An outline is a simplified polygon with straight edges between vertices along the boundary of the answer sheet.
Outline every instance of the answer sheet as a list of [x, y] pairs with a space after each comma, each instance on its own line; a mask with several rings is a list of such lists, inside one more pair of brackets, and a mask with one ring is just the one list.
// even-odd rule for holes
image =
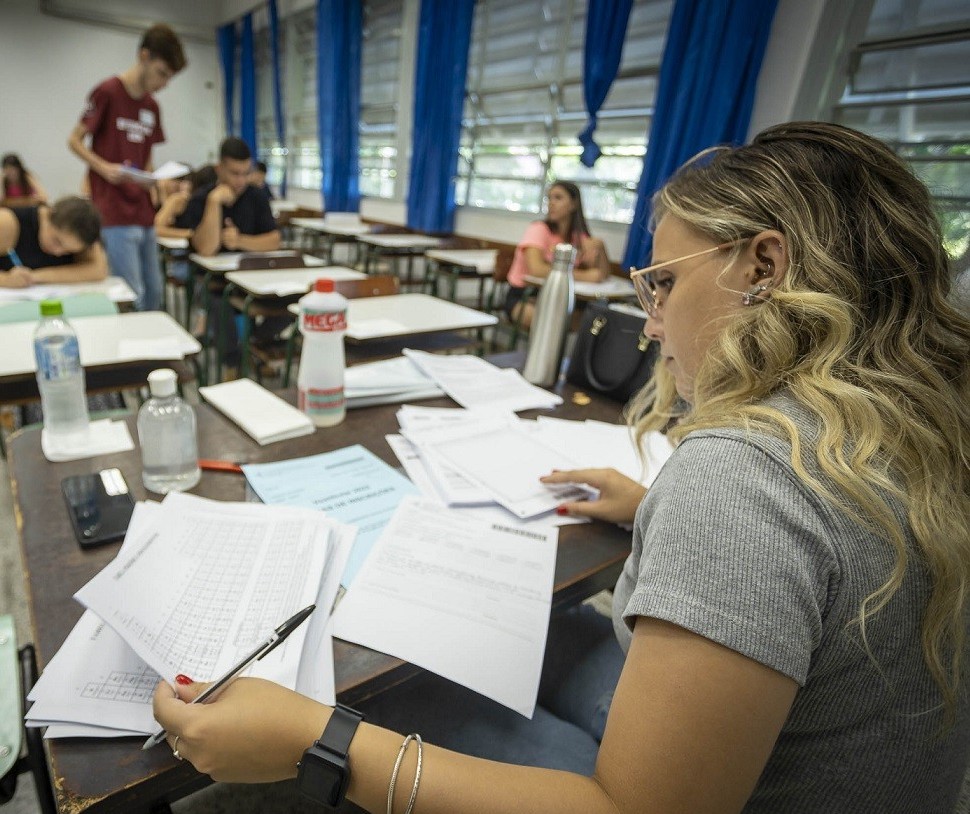
[[[297, 610], [316, 602], [331, 548], [331, 523], [317, 512], [274, 506], [221, 502], [173, 492], [161, 503], [165, 523], [156, 522], [148, 532], [126, 544], [121, 554], [75, 594], [75, 598], [113, 627], [141, 658], [168, 681], [181, 672], [203, 682], [220, 675]], [[280, 646], [253, 667], [251, 673], [291, 687], [295, 685], [307, 625], [302, 625]]]
[[483, 522], [442, 508], [440, 504], [412, 497], [403, 500], [335, 613], [334, 636], [401, 658], [478, 692], [530, 718], [534, 712], [544, 654], [554, 580], [558, 530], [553, 527], [521, 529], [494, 522]]
[[300, 507], [324, 511], [333, 519], [358, 526], [357, 538], [341, 579], [341, 585], [349, 586], [402, 497], [417, 494], [418, 490], [410, 481], [361, 445], [354, 445], [333, 452], [264, 464], [247, 464], [242, 467], [250, 486], [264, 503]]

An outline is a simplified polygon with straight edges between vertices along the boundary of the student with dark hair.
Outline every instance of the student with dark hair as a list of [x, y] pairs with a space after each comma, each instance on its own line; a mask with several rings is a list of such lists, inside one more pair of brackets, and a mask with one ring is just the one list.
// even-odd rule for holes
[[266, 164], [260, 160], [254, 163], [250, 176], [250, 184], [255, 188], [265, 195], [268, 200], [272, 201], [275, 196], [266, 181], [268, 169]]
[[34, 205], [46, 202], [47, 196], [44, 189], [34, 174], [27, 170], [18, 155], [13, 153], [9, 153], [4, 155], [0, 161], [2, 168], [3, 192], [1, 197], [5, 203], [13, 198], [23, 205]]
[[50, 207], [46, 205], [20, 208], [0, 208], [0, 287], [21, 288], [40, 283], [62, 283], [96, 281], [106, 278], [108, 271], [107, 259], [99, 241], [100, 219], [91, 202], [78, 197], [65, 197]]
[[139, 46], [136, 62], [125, 71], [102, 82], [91, 92], [81, 119], [69, 136], [69, 148], [88, 165], [91, 197], [103, 220], [102, 239], [112, 268], [116, 274], [125, 278], [136, 294], [136, 307], [140, 310], [158, 310], [162, 301], [162, 282], [153, 225], [155, 212], [149, 191], [152, 184], [136, 181], [124, 173], [125, 166], [146, 171], [152, 170], [152, 146], [165, 140], [158, 106], [153, 94], [161, 90], [187, 64], [179, 38], [169, 26], [157, 24], [146, 31]]
[[526, 276], [546, 277], [551, 269], [553, 248], [560, 243], [572, 243], [578, 251], [573, 278], [582, 281], [599, 282], [605, 280], [610, 272], [609, 260], [602, 240], [591, 236], [585, 217], [579, 188], [572, 182], [558, 181], [549, 186], [546, 218], [531, 223], [517, 246], [508, 276], [509, 287], [505, 307], [509, 317], [525, 328], [530, 327], [534, 313], [534, 304], [524, 297]]
[[208, 256], [223, 251], [270, 251], [280, 248], [280, 233], [266, 197], [249, 183], [251, 152], [246, 143], [239, 138], [229, 137], [220, 144], [220, 159], [216, 167], [217, 180], [212, 184], [196, 189], [183, 212], [175, 221], [177, 228], [194, 230], [190, 242], [197, 253]]

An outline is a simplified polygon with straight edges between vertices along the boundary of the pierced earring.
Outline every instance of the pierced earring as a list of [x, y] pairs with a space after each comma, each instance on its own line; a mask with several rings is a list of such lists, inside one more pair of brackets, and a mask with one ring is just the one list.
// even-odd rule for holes
[[769, 289], [769, 284], [765, 283], [756, 286], [747, 292], [743, 293], [741, 297], [742, 306], [751, 306], [759, 302], [767, 301], [767, 297], [761, 295]]

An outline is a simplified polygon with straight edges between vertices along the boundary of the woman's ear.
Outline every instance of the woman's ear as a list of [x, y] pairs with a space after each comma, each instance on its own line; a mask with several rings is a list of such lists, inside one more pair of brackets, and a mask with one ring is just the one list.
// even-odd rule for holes
[[783, 234], [776, 230], [765, 230], [750, 240], [744, 254], [746, 282], [751, 285], [757, 285], [772, 289], [779, 286], [788, 270], [789, 257], [787, 240]]

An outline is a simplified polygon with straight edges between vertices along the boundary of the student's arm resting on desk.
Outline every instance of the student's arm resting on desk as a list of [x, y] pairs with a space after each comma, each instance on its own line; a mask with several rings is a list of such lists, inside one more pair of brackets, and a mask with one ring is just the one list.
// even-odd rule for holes
[[643, 485], [613, 469], [591, 469], [556, 471], [540, 478], [541, 482], [548, 484], [582, 483], [599, 490], [600, 496], [594, 500], [573, 502], [562, 504], [559, 508], [561, 513], [579, 517], [587, 517], [617, 523], [632, 523], [639, 505], [648, 491]]
[[39, 284], [93, 282], [105, 279], [108, 275], [108, 264], [106, 254], [100, 242], [96, 242], [84, 251], [76, 255], [74, 263], [35, 270], [31, 272], [33, 283]]
[[260, 234], [254, 235], [241, 234], [237, 228], [227, 220], [222, 232], [222, 243], [228, 250], [257, 251], [272, 251], [278, 249], [280, 245], [280, 232], [275, 230]]
[[[523, 254], [530, 276], [546, 278], [551, 270], [552, 264], [546, 261], [542, 249], [535, 246], [526, 246], [523, 250]], [[605, 264], [605, 271], [597, 260], [597, 265], [590, 267], [575, 266], [573, 272], [574, 280], [585, 282], [602, 282], [610, 272], [607, 258], [604, 250], [598, 252], [597, 257], [602, 257]]]
[[217, 254], [221, 245], [223, 222], [223, 206], [231, 206], [236, 198], [230, 187], [224, 184], [217, 184], [206, 196], [202, 216], [190, 240], [195, 251], [204, 256], [211, 256]]
[[[612, 705], [594, 776], [509, 765], [471, 757], [426, 745], [416, 811], [420, 814], [502, 811], [598, 814], [661, 812], [669, 814], [732, 814], [741, 810], [762, 771], [794, 699], [797, 684], [790, 679], [742, 655], [668, 622], [640, 617]], [[157, 688], [154, 704], [155, 718], [169, 731], [169, 744], [178, 733], [180, 755], [218, 781], [261, 782], [294, 777], [304, 750], [319, 737], [329, 719], [330, 709], [277, 685], [256, 679], [239, 679], [211, 704], [187, 705], [203, 685], [180, 688], [181, 700], [166, 683]], [[368, 811], [384, 810], [389, 779], [403, 736], [364, 722], [353, 739], [349, 756], [352, 775], [347, 797]], [[414, 778], [416, 757], [412, 746], [402, 764], [395, 810], [403, 810]]]
[[[0, 207], [0, 255], [5, 255], [16, 246], [19, 235], [19, 223], [11, 210], [5, 207]], [[33, 282], [30, 270], [21, 266], [15, 266], [8, 271], [0, 273], [0, 288], [24, 288], [30, 286]]]
[[194, 233], [194, 229], [186, 228], [180, 228], [174, 225], [176, 218], [184, 212], [190, 197], [188, 192], [179, 191], [169, 195], [159, 209], [155, 216], [154, 223], [156, 234], [159, 237], [191, 239]]

